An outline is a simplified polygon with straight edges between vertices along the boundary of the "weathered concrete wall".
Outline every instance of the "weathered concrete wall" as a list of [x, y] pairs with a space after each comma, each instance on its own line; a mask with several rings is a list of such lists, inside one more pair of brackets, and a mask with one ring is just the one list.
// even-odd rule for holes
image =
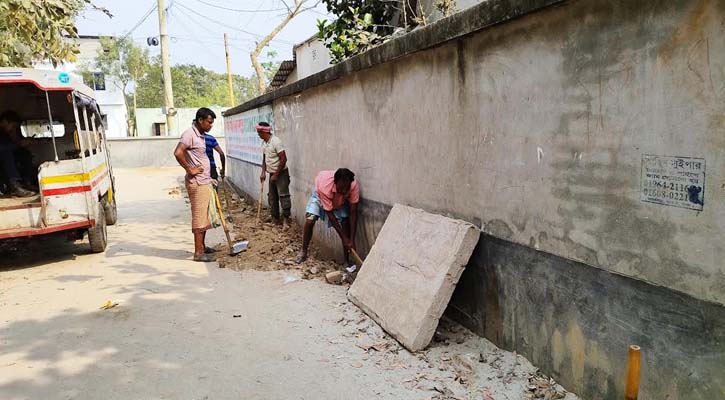
[[524, 355], [535, 365], [553, 376], [565, 387], [586, 399], [623, 399], [628, 345], [637, 344], [642, 347], [641, 399], [721, 399], [725, 393], [725, 341], [725, 307], [653, 285], [538, 251], [527, 246], [517, 245], [485, 235], [478, 245], [451, 301], [447, 314], [506, 349], [515, 350]]
[[[497, 241], [498, 254], [477, 252], [454, 300], [458, 318], [501, 345], [521, 352], [585, 398], [621, 398], [626, 344], [645, 343], [643, 386], [652, 398], [711, 399], [725, 392], [725, 384], [712, 373], [725, 367], [723, 308], [725, 301], [725, 201], [725, 101], [725, 14], [725, 1], [580, 1], [491, 0], [260, 98], [239, 109], [273, 102], [276, 133], [285, 141], [292, 166], [293, 213], [301, 221], [316, 171], [346, 166], [358, 174], [363, 198], [359, 248], [371, 246], [392, 203], [401, 203], [472, 222]], [[706, 178], [702, 211], [641, 202], [644, 155], [679, 156], [705, 159]], [[337, 237], [329, 231], [316, 239], [331, 249], [340, 247]], [[684, 328], [693, 323], [706, 333], [697, 335]], [[693, 310], [708, 310], [694, 322]], [[526, 296], [534, 286], [545, 294]], [[518, 269], [538, 271], [528, 275]]]
[[[725, 80], [725, 41], [707, 39], [723, 36], [723, 1], [657, 3], [657, 7], [618, 2], [579, 1], [531, 15], [463, 39], [352, 75], [289, 97], [277, 99], [274, 104], [277, 133], [286, 141], [296, 165], [294, 176], [312, 180], [317, 170], [345, 165], [359, 174], [366, 197], [387, 204], [398, 202], [482, 222], [484, 231], [493, 235], [722, 304], [725, 300], [724, 246], [725, 212], [723, 180], [725, 140], [725, 103], [721, 102]], [[645, 154], [699, 157], [708, 162], [704, 210], [700, 212], [640, 202], [642, 159]]]
[[[150, 138], [141, 138], [109, 139], [108, 144], [113, 166], [119, 168], [161, 167], [174, 166], [178, 165], [173, 155], [174, 150], [179, 141], [179, 137], [168, 137]], [[225, 142], [224, 137], [216, 137], [221, 146], [225, 149]], [[219, 159], [216, 153], [217, 164]]]
[[[137, 137], [154, 137], [154, 123], [166, 123], [166, 117], [161, 108], [140, 108], [136, 110], [136, 117]], [[171, 132], [168, 136], [179, 137], [184, 130], [188, 129], [188, 127], [195, 118], [198, 108], [177, 108], [175, 132]], [[217, 116], [215, 123], [210, 133], [215, 136], [223, 136], [224, 130], [224, 121], [222, 117], [222, 112], [226, 109], [221, 107], [208, 107], [214, 111]]]

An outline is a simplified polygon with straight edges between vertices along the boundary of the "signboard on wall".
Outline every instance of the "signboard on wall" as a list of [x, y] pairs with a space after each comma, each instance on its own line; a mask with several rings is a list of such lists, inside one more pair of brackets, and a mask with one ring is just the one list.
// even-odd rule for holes
[[267, 122], [274, 127], [272, 106], [264, 106], [259, 108], [246, 111], [242, 113], [224, 117], [225, 136], [227, 143], [227, 155], [233, 158], [245, 161], [257, 165], [261, 165], [262, 161], [262, 154], [261, 147], [262, 141], [258, 136], [255, 126], [258, 122]]
[[701, 211], [704, 206], [705, 174], [705, 159], [700, 158], [648, 155], [643, 155], [642, 162], [641, 195], [641, 201]]

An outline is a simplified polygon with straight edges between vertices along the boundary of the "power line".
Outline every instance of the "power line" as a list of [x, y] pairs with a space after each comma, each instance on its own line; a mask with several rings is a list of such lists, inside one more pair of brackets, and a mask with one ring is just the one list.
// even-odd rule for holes
[[142, 24], [146, 21], [153, 12], [157, 9], [157, 5], [155, 3], [144, 15], [139, 22], [134, 25], [122, 38], [123, 39], [127, 38], [129, 36]]
[[201, 3], [207, 5], [211, 7], [229, 11], [244, 13], [253, 13], [268, 12], [283, 11], [287, 10], [286, 8], [270, 9], [264, 9], [266, 10], [259, 9], [255, 10], [245, 9], [239, 9], [231, 8], [213, 4], [203, 0], [195, 0]]
[[[200, 17], [206, 20], [228, 29], [239, 32], [247, 34], [259, 38], [264, 38], [264, 36], [260, 35], [220, 22], [213, 19], [202, 14], [198, 14], [193, 10], [186, 6], [180, 2], [177, 2], [178, 5], [187, 11], [193, 13], [191, 14], [196, 14], [196, 17]], [[294, 43], [286, 41], [279, 39], [273, 39], [277, 42], [290, 45], [294, 45]]]

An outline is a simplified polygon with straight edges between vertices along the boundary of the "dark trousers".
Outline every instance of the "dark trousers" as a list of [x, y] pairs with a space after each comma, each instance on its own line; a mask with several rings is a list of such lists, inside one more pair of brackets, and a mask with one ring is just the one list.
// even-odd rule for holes
[[276, 182], [272, 182], [271, 173], [269, 179], [269, 185], [268, 202], [270, 206], [272, 217], [276, 219], [280, 218], [280, 204], [282, 211], [282, 216], [286, 218], [290, 217], [291, 213], [291, 196], [289, 191], [290, 179], [288, 168], [280, 172], [280, 173]]

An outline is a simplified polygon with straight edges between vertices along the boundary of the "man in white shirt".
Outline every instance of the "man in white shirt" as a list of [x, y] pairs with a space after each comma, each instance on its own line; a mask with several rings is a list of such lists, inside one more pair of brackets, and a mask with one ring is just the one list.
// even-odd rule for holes
[[[289, 229], [289, 220], [291, 213], [291, 198], [289, 190], [290, 181], [290, 177], [287, 165], [287, 158], [284, 146], [279, 137], [272, 135], [271, 126], [266, 122], [261, 122], [256, 125], [256, 129], [259, 136], [263, 140], [262, 149], [263, 153], [262, 170], [260, 178], [262, 186], [268, 173], [270, 175], [268, 201], [270, 206], [272, 217], [277, 225], [281, 225], [285, 229]], [[282, 219], [280, 219], [280, 205], [281, 207], [281, 213]]]

